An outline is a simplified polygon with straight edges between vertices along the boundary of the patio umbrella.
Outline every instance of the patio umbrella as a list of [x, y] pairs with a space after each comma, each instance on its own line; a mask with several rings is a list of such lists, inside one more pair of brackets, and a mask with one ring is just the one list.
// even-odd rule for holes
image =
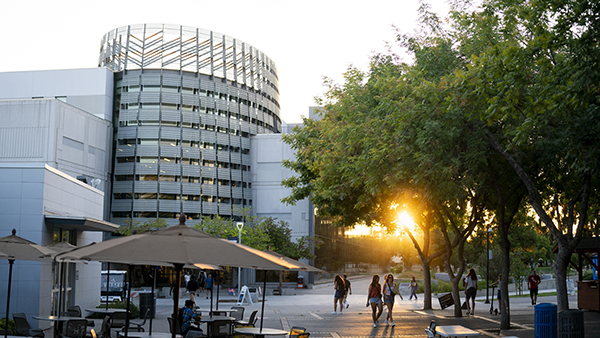
[[[122, 263], [130, 265], [174, 265], [176, 273], [176, 285], [179, 286], [181, 282], [181, 271], [185, 265], [193, 265], [199, 263], [223, 266], [245, 267], [272, 270], [284, 270], [301, 267], [289, 263], [282, 259], [252, 248], [210, 235], [185, 225], [185, 214], [181, 214], [178, 225], [160, 230], [113, 239], [98, 243], [60, 255], [61, 259], [75, 259]], [[179, 291], [175, 295], [173, 316], [177, 319], [179, 300]], [[126, 327], [130, 324], [127, 316]], [[175, 332], [171, 336], [175, 338]]]
[[[21, 260], [38, 261], [49, 260], [49, 258], [43, 257], [52, 253], [52, 250], [38, 245], [28, 240], [18, 236], [16, 236], [16, 229], [12, 229], [12, 235], [0, 238], [0, 252], [2, 252], [6, 255], [8, 255], [9, 269], [7, 292], [6, 311], [6, 318], [9, 318], [11, 284], [12, 282], [12, 272], [15, 259], [16, 260]], [[9, 330], [5, 330], [5, 338], [8, 336], [7, 331]]]

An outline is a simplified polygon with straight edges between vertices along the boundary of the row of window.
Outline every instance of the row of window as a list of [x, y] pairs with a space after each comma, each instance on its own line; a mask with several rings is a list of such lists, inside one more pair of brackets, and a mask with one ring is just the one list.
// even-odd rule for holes
[[[173, 127], [180, 127], [200, 130], [215, 131], [220, 133], [233, 135], [236, 136], [248, 137], [251, 135], [247, 132], [243, 132], [236, 128], [216, 127], [214, 125], [206, 124], [202, 124], [186, 122], [181, 123], [177, 121], [170, 121], [148, 120], [129, 120], [125, 121], [119, 121], [119, 127], [142, 126], [150, 126]], [[253, 123], [264, 128], [265, 124], [264, 123], [259, 121], [258, 123]], [[272, 127], [268, 129], [273, 130]]]
[[216, 202], [224, 204], [228, 204], [247, 205], [250, 201], [246, 199], [236, 198], [220, 197], [208, 195], [189, 195], [154, 193], [114, 193], [113, 196], [115, 200], [129, 200], [133, 199], [152, 200], [176, 200], [193, 201], [212, 202]]
[[[199, 159], [193, 158], [165, 157], [161, 157], [131, 156], [129, 157], [117, 157], [117, 163], [137, 163], [156, 164], [161, 163], [180, 164], [199, 165], [200, 161]], [[202, 166], [207, 167], [230, 168], [236, 170], [251, 171], [251, 166], [233, 163], [209, 160], [202, 160]]]
[[[150, 218], [155, 219], [153, 218], [172, 219], [178, 219], [181, 214], [174, 212], [159, 212], [153, 211], [149, 212], [137, 211], [132, 213], [131, 211], [116, 211], [112, 213], [112, 217], [117, 218]], [[186, 213], [186, 219], [200, 219], [200, 213]], [[213, 217], [213, 214], [205, 214], [202, 216], [209, 217]]]
[[[117, 88], [117, 93], [126, 92], [134, 93], [145, 92], [181, 93], [186, 94], [195, 95], [203, 97], [212, 97], [231, 102], [237, 103], [256, 108], [256, 103], [246, 99], [240, 98], [236, 96], [224, 93], [220, 93], [208, 90], [175, 86], [145, 85], [131, 85], [129, 86], [125, 86], [121, 88]], [[259, 92], [261, 95], [279, 106], [277, 101], [265, 93]], [[270, 81], [266, 81], [270, 84]]]
[[133, 138], [129, 139], [119, 139], [118, 142], [119, 145], [135, 146], [136, 145], [152, 145], [171, 146], [175, 147], [179, 145], [187, 147], [209, 149], [216, 149], [220, 151], [228, 151], [236, 153], [249, 154], [250, 150], [245, 148], [243, 149], [239, 147], [225, 145], [216, 143], [208, 142], [203, 142], [187, 140], [166, 139], [164, 138], [160, 139], [152, 138]]
[[[134, 177], [136, 181], [150, 181], [173, 182], [183, 182], [200, 183], [200, 177], [185, 176], [165, 175], [115, 175], [115, 181], [134, 181]], [[201, 183], [204, 185], [212, 185], [216, 184], [220, 186], [228, 186], [246, 188], [250, 188], [252, 183], [247, 183], [242, 181], [230, 180], [218, 179], [205, 177], [201, 177]]]

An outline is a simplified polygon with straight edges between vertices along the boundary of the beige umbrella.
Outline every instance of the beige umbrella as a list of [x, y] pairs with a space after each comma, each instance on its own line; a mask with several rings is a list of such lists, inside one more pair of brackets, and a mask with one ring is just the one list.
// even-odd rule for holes
[[298, 270], [314, 272], [325, 272], [325, 271], [305, 263], [298, 261], [275, 252], [268, 248], [263, 251], [264, 252], [277, 257], [291, 264], [297, 265], [300, 268], [296, 269], [290, 269], [293, 270]]
[[[63, 254], [59, 255], [60, 259], [72, 259], [114, 262], [132, 265], [174, 265], [176, 272], [176, 285], [180, 285], [183, 266], [201, 263], [223, 266], [236, 266], [270, 270], [279, 270], [300, 269], [297, 265], [289, 263], [280, 258], [252, 248], [210, 235], [185, 225], [185, 215], [183, 214], [179, 218], [180, 224], [165, 229], [113, 239], [98, 243]], [[179, 293], [175, 293], [173, 316], [177, 319], [179, 299]], [[129, 325], [127, 316], [125, 328]], [[174, 331], [171, 338], [175, 338]]]
[[[9, 319], [10, 297], [13, 265], [15, 260], [23, 260], [38, 261], [49, 260], [46, 255], [50, 255], [53, 251], [52, 250], [38, 245], [28, 240], [18, 236], [16, 236], [16, 229], [12, 229], [12, 235], [0, 238], [0, 252], [3, 252], [7, 256], [9, 263], [9, 271], [7, 292], [6, 311], [6, 318]], [[5, 330], [5, 338], [8, 336], [8, 330]]]
[[2, 252], [0, 252], [0, 258], [8, 258], [12, 256], [9, 256], [9, 255]]

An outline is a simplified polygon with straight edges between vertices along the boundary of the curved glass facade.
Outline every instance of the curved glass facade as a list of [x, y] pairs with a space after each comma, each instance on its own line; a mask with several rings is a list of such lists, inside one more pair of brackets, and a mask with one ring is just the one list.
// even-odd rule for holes
[[154, 218], [176, 219], [181, 211], [195, 220], [205, 215], [240, 216], [239, 210], [252, 204], [250, 165], [250, 135], [281, 132], [277, 73], [274, 62], [257, 49], [238, 40], [215, 32], [182, 26], [145, 24], [121, 27], [106, 34], [102, 41], [99, 65], [115, 71], [115, 104], [114, 108], [115, 148], [111, 213], [113, 222], [122, 224], [125, 218], [147, 219]]

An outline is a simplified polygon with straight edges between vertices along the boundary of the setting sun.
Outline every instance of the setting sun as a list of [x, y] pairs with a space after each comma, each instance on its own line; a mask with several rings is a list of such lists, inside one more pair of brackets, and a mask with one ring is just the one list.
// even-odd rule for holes
[[416, 229], [416, 226], [411, 216], [405, 211], [399, 213], [395, 223], [399, 226], [395, 232], [396, 235], [399, 236], [401, 235], [402, 231], [408, 231], [412, 233], [414, 233]]

